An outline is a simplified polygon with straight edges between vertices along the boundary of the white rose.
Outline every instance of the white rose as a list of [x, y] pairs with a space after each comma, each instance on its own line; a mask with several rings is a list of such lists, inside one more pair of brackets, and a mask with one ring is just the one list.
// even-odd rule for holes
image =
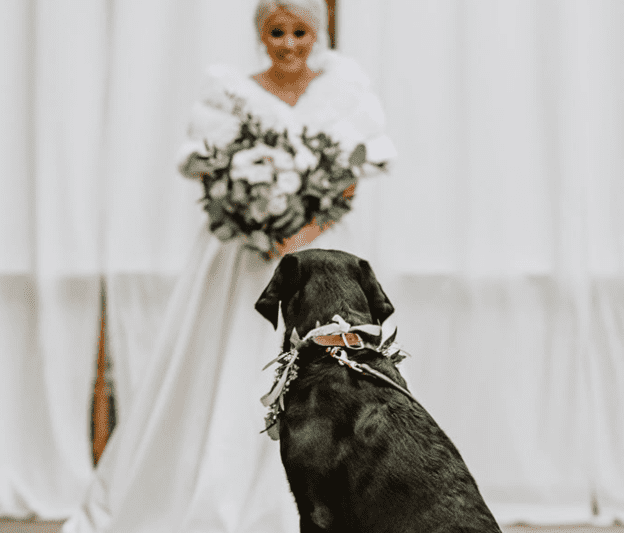
[[294, 163], [292, 157], [285, 151], [271, 147], [262, 143], [260, 143], [249, 149], [239, 151], [232, 157], [232, 168], [231, 175], [232, 179], [246, 179], [251, 184], [263, 182], [270, 183], [273, 179], [274, 169], [287, 170], [294, 168]]
[[268, 210], [271, 215], [277, 216], [283, 214], [286, 210], [288, 206], [287, 197], [284, 195], [279, 195], [271, 198], [268, 205]]
[[298, 171], [302, 172], [306, 170], [316, 168], [319, 162], [319, 156], [311, 151], [308, 147], [301, 143], [301, 145], [296, 147], [296, 154], [294, 160], [295, 167]]
[[276, 169], [284, 171], [291, 170], [295, 168], [295, 162], [291, 154], [283, 150], [276, 148], [272, 148], [271, 152], [268, 156], [271, 161], [273, 165]]
[[301, 185], [301, 180], [300, 176], [297, 171], [292, 170], [287, 171], [283, 171], [278, 173], [277, 178], [277, 187], [280, 192], [287, 194], [294, 194], [300, 189]]
[[270, 166], [265, 164], [257, 164], [242, 168], [232, 169], [231, 174], [232, 180], [243, 179], [247, 180], [249, 184], [266, 183], [271, 183], [273, 180], [274, 169]]
[[265, 158], [269, 155], [271, 148], [263, 144], [258, 144], [246, 149], [240, 150], [233, 155], [232, 160], [232, 167], [247, 167], [256, 163], [257, 162], [264, 162]]
[[[232, 168], [230, 174], [231, 180], [245, 179], [251, 184], [263, 182], [272, 182], [273, 178], [273, 168], [265, 162], [262, 156], [263, 151], [262, 148], [255, 147], [247, 150], [241, 150], [233, 155], [232, 160]], [[256, 160], [261, 162], [256, 164]]]
[[253, 148], [241, 150], [235, 153], [232, 158], [232, 169], [245, 168], [253, 165], [256, 160], [260, 158], [258, 150], [257, 151], [256, 147]]

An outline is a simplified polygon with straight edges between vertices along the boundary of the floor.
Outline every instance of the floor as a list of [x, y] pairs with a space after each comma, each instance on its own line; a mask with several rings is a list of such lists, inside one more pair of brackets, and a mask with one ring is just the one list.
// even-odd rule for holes
[[[569, 526], [555, 527], [556, 526], [542, 527], [522, 526], [504, 527], [503, 533], [607, 533], [624, 533], [624, 526], [605, 528], [578, 526], [573, 527]], [[60, 532], [62, 522], [50, 522], [24, 521], [18, 522], [4, 519], [0, 519], [0, 533], [56, 533]]]
[[25, 521], [14, 521], [6, 519], [0, 519], [0, 533], [56, 533], [60, 532], [62, 522], [47, 522]]

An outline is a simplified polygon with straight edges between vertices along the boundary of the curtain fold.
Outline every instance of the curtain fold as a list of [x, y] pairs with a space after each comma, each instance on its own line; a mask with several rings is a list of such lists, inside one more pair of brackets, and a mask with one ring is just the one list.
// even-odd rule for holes
[[3, 400], [0, 404], [0, 515], [18, 517], [36, 514], [44, 518], [64, 518], [77, 506], [92, 471], [88, 427], [99, 312], [99, 282], [102, 247], [101, 233], [100, 166], [107, 64], [107, 3], [103, 0], [80, 5], [64, 0], [51, 2], [10, 0], [1, 6], [2, 64], [0, 171], [3, 192], [0, 196], [0, 283], [2, 392]]
[[[624, 10], [618, 1], [490, 0], [473, 4], [458, 0], [385, 3], [374, 0], [343, 0], [339, 19], [342, 48], [368, 66], [387, 109], [390, 128], [401, 155], [379, 201], [378, 254], [398, 310], [396, 319], [406, 347], [417, 355], [404, 365], [410, 382], [462, 450], [493, 510], [502, 522], [561, 523], [590, 520], [607, 524], [624, 514], [622, 439], [624, 435], [621, 317], [617, 291], [624, 272], [622, 217], [624, 155], [621, 149], [624, 132], [622, 31]], [[591, 515], [594, 497], [599, 516]]]
[[587, 429], [589, 412], [588, 396], [573, 293], [565, 292], [552, 277], [540, 276], [477, 279], [452, 275], [418, 275], [404, 274], [392, 279], [387, 291], [397, 310], [396, 321], [401, 342], [412, 355], [403, 365], [406, 378], [417, 396], [455, 442], [474, 475], [486, 500], [501, 523], [528, 522], [545, 524], [586, 523], [592, 520], [591, 441]]

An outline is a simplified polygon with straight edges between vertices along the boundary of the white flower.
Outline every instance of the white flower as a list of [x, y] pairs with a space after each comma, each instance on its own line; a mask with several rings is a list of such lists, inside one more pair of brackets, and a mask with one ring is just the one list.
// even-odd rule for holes
[[271, 215], [277, 216], [282, 214], [287, 210], [288, 204], [286, 195], [278, 195], [271, 198], [268, 204], [268, 210]]
[[259, 250], [266, 252], [271, 249], [271, 243], [268, 236], [264, 232], [260, 231], [253, 231], [249, 237], [249, 241], [252, 246]]
[[310, 146], [315, 149], [319, 149], [321, 144], [319, 139], [315, 138], [314, 138], [309, 141]]
[[332, 201], [331, 197], [325, 196], [321, 198], [320, 205], [320, 209], [323, 210], [327, 210], [331, 208], [333, 202]]
[[273, 165], [276, 169], [284, 171], [291, 170], [295, 168], [295, 162], [292, 156], [287, 152], [283, 150], [276, 148], [271, 148], [272, 152], [269, 156]]
[[231, 179], [235, 180], [240, 179], [245, 179], [251, 184], [263, 182], [271, 182], [273, 178], [273, 167], [267, 164], [263, 156], [264, 152], [262, 147], [266, 145], [259, 145], [249, 149], [241, 150], [235, 153], [232, 158], [232, 168], [230, 174]]
[[210, 189], [209, 194], [211, 198], [216, 200], [224, 198], [227, 194], [228, 189], [228, 185], [226, 180], [219, 180], [212, 185]]
[[319, 156], [315, 154], [306, 146], [301, 142], [293, 142], [296, 152], [294, 160], [294, 166], [299, 172], [303, 172], [307, 170], [316, 168], [319, 162]]
[[265, 183], [272, 183], [274, 170], [271, 166], [264, 164], [257, 164], [255, 165], [250, 165], [247, 167], [243, 167], [233, 168], [230, 174], [232, 180], [246, 179], [250, 184]]
[[243, 167], [262, 162], [266, 164], [271, 164], [276, 168], [282, 170], [290, 170], [294, 168], [294, 162], [291, 155], [282, 149], [271, 147], [263, 143], [259, 143], [251, 148], [237, 152], [233, 157], [232, 162], [233, 167]]
[[238, 179], [245, 179], [251, 184], [263, 182], [272, 182], [275, 169], [282, 170], [292, 170], [294, 167], [294, 162], [292, 156], [287, 152], [278, 148], [274, 148], [262, 143], [260, 143], [249, 149], [243, 150], [236, 153], [232, 158], [232, 165], [231, 178], [235, 180]]
[[259, 144], [254, 147], [247, 149], [241, 150], [235, 153], [232, 158], [232, 169], [242, 168], [246, 168], [253, 165], [257, 161], [263, 159], [263, 149], [262, 149], [265, 145]]
[[301, 180], [300, 176], [297, 171], [292, 170], [287, 171], [283, 171], [278, 173], [277, 178], [277, 189], [283, 193], [288, 194], [294, 194], [300, 189], [301, 185]]

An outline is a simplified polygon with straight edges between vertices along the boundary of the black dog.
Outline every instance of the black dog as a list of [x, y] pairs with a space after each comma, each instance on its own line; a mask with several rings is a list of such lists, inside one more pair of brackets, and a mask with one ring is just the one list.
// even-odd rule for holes
[[[300, 345], [297, 356], [298, 374], [289, 384], [284, 395], [284, 409], [278, 414], [282, 461], [299, 510], [301, 532], [374, 533], [469, 533], [501, 532], [457, 449], [424, 408], [404, 391], [406, 384], [390, 358], [369, 347], [379, 340], [361, 332], [361, 337], [368, 347], [359, 350], [341, 348], [351, 361], [383, 374], [396, 383], [396, 387], [368, 372], [359, 373], [329, 356], [331, 349], [308, 340]], [[302, 336], [320, 324], [328, 324], [338, 314], [350, 325], [380, 324], [395, 311], [367, 262], [345, 252], [321, 250], [308, 250], [286, 255], [280, 262], [272, 279], [256, 303], [256, 309], [276, 327], [280, 302], [286, 329], [283, 351], [289, 351], [293, 328]]]

